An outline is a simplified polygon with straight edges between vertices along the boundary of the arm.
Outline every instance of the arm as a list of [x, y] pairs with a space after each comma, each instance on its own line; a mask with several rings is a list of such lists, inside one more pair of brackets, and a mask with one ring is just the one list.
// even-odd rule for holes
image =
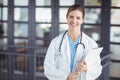
[[56, 68], [55, 55], [55, 48], [56, 50], [54, 41], [52, 41], [49, 47], [45, 58], [44, 65], [44, 73], [46, 77], [50, 80], [66, 80], [67, 77], [69, 73], [67, 73]]
[[[87, 67], [86, 80], [94, 80], [99, 77], [99, 76], [101, 73], [102, 69], [100, 56], [98, 55], [96, 55], [92, 61], [92, 62], [87, 63]], [[93, 53], [96, 54], [98, 53]], [[93, 56], [94, 56], [94, 55], [93, 54]]]
[[[90, 62], [87, 62], [86, 60], [82, 62], [78, 63], [78, 65], [77, 65], [77, 71], [82, 75], [82, 79], [85, 79], [85, 80], [95, 80], [96, 78], [99, 77], [99, 75], [101, 74], [102, 67], [100, 63], [100, 58], [99, 55], [95, 56], [93, 55], [94, 57], [90, 57], [95, 59], [90, 60]], [[87, 77], [85, 78], [85, 77]], [[95, 53], [96, 54], [96, 53]], [[91, 55], [92, 55], [92, 54]]]
[[[89, 61], [92, 61], [87, 63], [87, 67], [86, 80], [94, 80], [100, 76], [102, 69], [101, 61], [100, 54], [102, 52], [96, 51], [94, 52], [92, 52], [91, 55], [91, 60]], [[90, 41], [89, 44], [91, 43], [91, 45], [89, 45], [93, 48], [91, 49], [98, 48], [98, 46], [96, 42], [94, 41], [92, 41], [88, 40]]]
[[[90, 59], [86, 61], [87, 60], [85, 60], [87, 64], [87, 73], [86, 71], [84, 75], [86, 78], [86, 80], [94, 80], [100, 76], [102, 69], [101, 61], [100, 56], [100, 54], [99, 53], [95, 51], [96, 52], [93, 52], [89, 55], [91, 55]], [[86, 46], [87, 46], [88, 51], [87, 49], [86, 53], [89, 53], [90, 50], [94, 48], [97, 48], [98, 47], [97, 43], [93, 40], [87, 40], [89, 41]], [[88, 44], [89, 44], [89, 45], [88, 46]], [[95, 56], [94, 57], [94, 55], [95, 55]]]
[[[86, 80], [95, 80], [98, 76], [99, 78], [99, 76], [101, 73], [102, 67], [100, 63], [100, 57], [98, 55], [94, 57], [95, 59], [90, 60], [91, 62], [84, 61], [78, 64], [78, 70], [80, 73], [83, 72], [84, 72], [86, 76]], [[91, 58], [93, 58], [92, 56]], [[96, 54], [96, 53], [95, 52], [95, 54]], [[91, 55], [92, 55], [92, 54], [91, 53]], [[94, 55], [93, 54], [93, 56], [94, 56]], [[84, 73], [82, 73], [82, 74], [83, 74]]]

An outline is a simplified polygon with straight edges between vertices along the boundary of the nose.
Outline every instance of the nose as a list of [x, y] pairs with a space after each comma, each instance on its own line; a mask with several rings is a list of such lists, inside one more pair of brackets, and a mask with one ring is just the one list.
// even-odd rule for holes
[[74, 23], [78, 20], [75, 18], [73, 18], [72, 21]]

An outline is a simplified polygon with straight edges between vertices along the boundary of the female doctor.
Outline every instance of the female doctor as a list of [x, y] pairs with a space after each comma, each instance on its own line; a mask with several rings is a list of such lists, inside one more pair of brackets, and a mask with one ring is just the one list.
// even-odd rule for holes
[[[66, 17], [69, 29], [63, 33], [62, 33], [52, 40], [49, 46], [47, 53], [45, 57], [44, 66], [44, 73], [46, 77], [50, 80], [95, 80], [101, 73], [102, 67], [100, 63], [101, 63], [100, 56], [95, 57], [94, 61], [89, 62], [90, 64], [87, 63], [84, 59], [88, 52], [92, 49], [98, 47], [96, 42], [81, 31], [81, 25], [84, 21], [84, 14], [85, 16], [84, 10], [81, 6], [76, 4], [77, 5], [74, 5], [70, 6], [67, 12]], [[96, 54], [95, 52], [94, 54]]]

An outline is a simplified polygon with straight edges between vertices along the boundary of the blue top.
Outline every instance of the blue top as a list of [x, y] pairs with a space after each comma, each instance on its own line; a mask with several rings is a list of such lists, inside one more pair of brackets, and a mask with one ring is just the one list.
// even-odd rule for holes
[[76, 54], [77, 44], [79, 43], [79, 39], [81, 38], [78, 38], [73, 42], [70, 36], [68, 35], [69, 44], [70, 48], [70, 55], [71, 53], [70, 58], [70, 71], [72, 72], [74, 61], [74, 59]]

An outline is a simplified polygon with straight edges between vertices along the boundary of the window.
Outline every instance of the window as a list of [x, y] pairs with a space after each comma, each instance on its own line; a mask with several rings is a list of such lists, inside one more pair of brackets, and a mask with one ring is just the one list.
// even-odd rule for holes
[[69, 6], [75, 4], [75, 0], [60, 0], [59, 7], [59, 34], [64, 31], [68, 29], [68, 27], [67, 23], [66, 18], [67, 11]]
[[[101, 0], [94, 0], [94, 3], [93, 0], [85, 0], [85, 15], [84, 28], [84, 32], [94, 39], [95, 41], [99, 42], [101, 40], [101, 24], [100, 26], [101, 22], [101, 17], [100, 19], [101, 15]], [[97, 43], [99, 44], [101, 43]]]
[[111, 4], [111, 19], [110, 34], [110, 50], [113, 54], [111, 56], [112, 64], [110, 66], [110, 76], [114, 78], [120, 78], [119, 74], [120, 76], [120, 72], [118, 71], [120, 64], [120, 53], [119, 55], [120, 49], [120, 20], [119, 22], [120, 16], [119, 17], [120, 13], [120, 5], [119, 0], [110, 0], [112, 1]]

